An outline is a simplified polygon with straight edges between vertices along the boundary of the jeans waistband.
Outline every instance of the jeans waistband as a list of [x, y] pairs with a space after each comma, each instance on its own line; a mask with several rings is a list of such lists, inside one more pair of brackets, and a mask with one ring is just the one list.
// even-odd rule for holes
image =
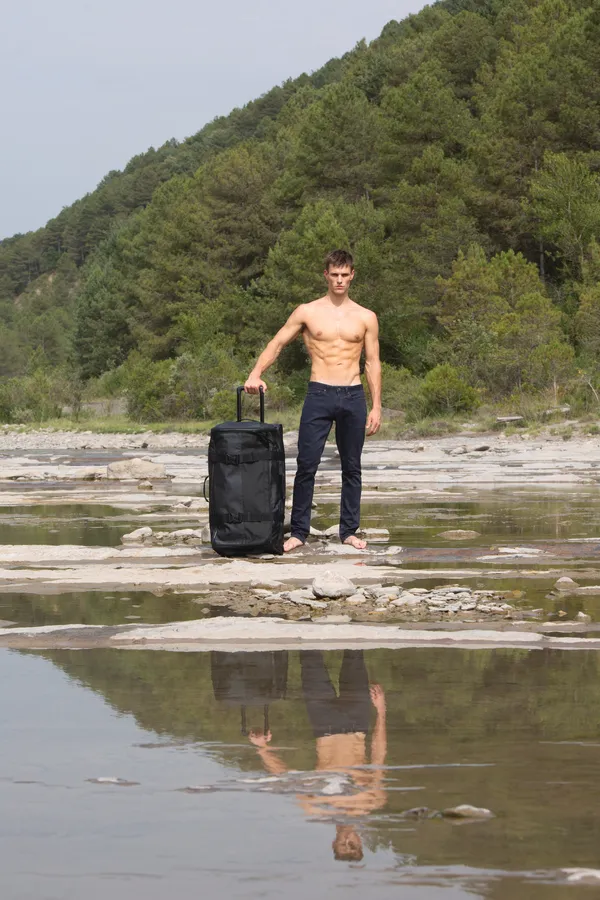
[[344, 394], [352, 394], [364, 392], [363, 384], [358, 384], [349, 386], [339, 385], [332, 385], [314, 381], [310, 381], [308, 387], [308, 393], [315, 392], [324, 392]]

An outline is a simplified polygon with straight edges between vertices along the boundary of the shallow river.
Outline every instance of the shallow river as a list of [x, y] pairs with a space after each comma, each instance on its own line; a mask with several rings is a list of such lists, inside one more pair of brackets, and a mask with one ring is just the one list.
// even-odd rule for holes
[[[582, 873], [563, 870], [599, 867], [598, 783], [600, 772], [600, 659], [596, 654], [559, 651], [414, 650], [236, 654], [114, 650], [29, 652], [0, 651], [0, 676], [5, 687], [1, 703], [0, 852], [3, 896], [15, 900], [77, 900], [191, 897], [293, 898], [362, 896], [427, 900], [482, 897], [498, 900], [553, 899], [598, 895], [578, 880]], [[461, 804], [490, 809], [496, 817], [485, 820], [445, 819], [435, 813]], [[347, 734], [328, 737], [325, 731], [368, 729], [367, 742]], [[369, 683], [381, 685], [376, 710], [369, 693]], [[273, 735], [270, 744], [260, 739], [265, 729]]]

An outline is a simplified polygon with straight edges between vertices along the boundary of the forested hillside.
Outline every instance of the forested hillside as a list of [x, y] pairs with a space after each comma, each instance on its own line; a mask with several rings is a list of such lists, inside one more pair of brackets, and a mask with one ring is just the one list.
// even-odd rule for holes
[[[173, 141], [132, 159], [123, 172], [110, 172], [95, 191], [62, 212], [39, 231], [0, 242], [0, 414], [6, 419], [42, 418], [63, 402], [75, 403], [87, 383], [126, 392], [131, 414], [140, 419], [219, 417], [226, 414], [231, 390], [259, 349], [295, 306], [322, 292], [322, 257], [335, 246], [350, 246], [358, 268], [353, 297], [380, 315], [387, 404], [416, 415], [472, 408], [480, 403], [532, 395], [597, 406], [600, 387], [600, 234], [600, 6], [593, 0], [444, 0], [401, 22], [391, 21], [372, 45], [362, 43], [315, 74], [285, 83], [243, 109], [215, 121], [181, 144]], [[306, 358], [300, 344], [287, 350], [273, 375], [273, 402], [283, 407], [298, 401], [306, 375]]]

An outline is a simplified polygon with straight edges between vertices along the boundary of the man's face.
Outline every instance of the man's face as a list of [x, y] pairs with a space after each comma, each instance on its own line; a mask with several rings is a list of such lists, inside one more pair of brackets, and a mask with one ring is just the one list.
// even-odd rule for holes
[[348, 290], [350, 284], [354, 277], [354, 269], [348, 266], [331, 266], [324, 274], [330, 291], [335, 295], [344, 295]]

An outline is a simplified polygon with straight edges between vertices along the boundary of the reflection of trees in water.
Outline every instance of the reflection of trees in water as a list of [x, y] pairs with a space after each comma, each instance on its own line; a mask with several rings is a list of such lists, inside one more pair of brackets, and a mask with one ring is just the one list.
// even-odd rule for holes
[[33, 545], [40, 544], [58, 545], [63, 544], [71, 544], [85, 546], [112, 546], [119, 543], [120, 536], [132, 528], [132, 520], [127, 521], [122, 510], [109, 505], [76, 504], [38, 504], [30, 506], [3, 507], [0, 517], [0, 543]]
[[[464, 863], [512, 868], [554, 867], [564, 860], [566, 827], [569, 833], [569, 865], [590, 865], [596, 842], [596, 810], [588, 766], [593, 748], [545, 745], [545, 741], [599, 741], [600, 661], [598, 654], [560, 651], [413, 649], [405, 651], [370, 651], [365, 653], [370, 679], [383, 685], [387, 698], [388, 748], [387, 761], [390, 766], [460, 763], [487, 763], [489, 767], [413, 769], [388, 773], [404, 786], [425, 786], [425, 790], [413, 793], [389, 792], [386, 810], [365, 822], [365, 845], [392, 846], [400, 853], [417, 853], [420, 863]], [[315, 742], [302, 696], [298, 652], [287, 653], [287, 687], [283, 690], [284, 658], [266, 663], [260, 654], [237, 654], [224, 665], [209, 654], [104, 649], [87, 651], [45, 651], [41, 653], [81, 684], [101, 694], [120, 713], [133, 714], [141, 727], [178, 740], [214, 742], [210, 752], [225, 765], [246, 771], [261, 769], [254, 751], [240, 732], [240, 690], [247, 691], [248, 728], [263, 728], [264, 690], [269, 691], [269, 720], [274, 746], [284, 747], [284, 760], [289, 769], [312, 770], [315, 765]], [[487, 806], [501, 817], [485, 826], [454, 827], [444, 822], [418, 822], [412, 832], [386, 820], [415, 804], [437, 808], [463, 802]], [[325, 655], [332, 680], [337, 683], [342, 652], [332, 652]]]
[[[500, 537], [523, 536], [529, 538], [565, 538], [595, 525], [600, 515], [599, 507], [576, 496], [559, 497], [534, 495], [515, 498], [499, 492], [497, 496], [488, 492], [480, 499], [439, 502], [413, 504], [365, 503], [361, 508], [361, 520], [366, 527], [388, 527], [393, 534], [405, 534], [404, 541], [418, 534], [420, 542], [424, 537], [434, 538], [452, 522], [452, 528], [474, 529], [484, 534]], [[315, 523], [319, 528], [335, 523], [336, 508], [334, 504], [323, 504]]]
[[62, 594], [4, 593], [0, 600], [0, 618], [11, 620], [24, 625], [32, 626], [62, 624], [92, 624], [103, 625], [124, 624], [129, 614], [136, 614], [146, 624], [164, 623], [198, 617], [198, 609], [189, 595], [178, 595], [158, 596], [149, 592], [130, 591], [122, 589], [105, 593], [97, 590], [72, 592]]

